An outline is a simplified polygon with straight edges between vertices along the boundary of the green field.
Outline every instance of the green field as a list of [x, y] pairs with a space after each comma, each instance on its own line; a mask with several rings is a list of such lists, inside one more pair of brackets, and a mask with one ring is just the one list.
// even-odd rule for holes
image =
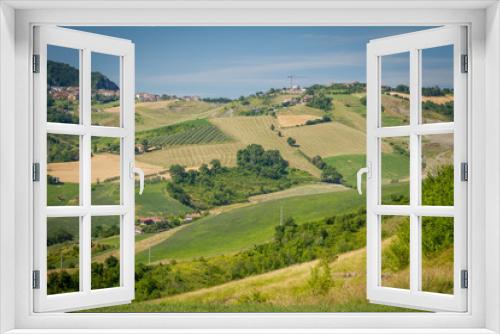
[[169, 195], [166, 189], [166, 182], [159, 182], [155, 183], [150, 183], [146, 184], [142, 195], [138, 195], [136, 191], [136, 216], [177, 216], [192, 212], [193, 209], [180, 203]]
[[[343, 176], [346, 185], [352, 187], [356, 187], [356, 174], [359, 169], [366, 166], [366, 156], [363, 154], [355, 154], [351, 155], [342, 155], [324, 158], [324, 162], [336, 168]], [[387, 183], [394, 179], [403, 180], [408, 177], [409, 169], [409, 157], [393, 153], [382, 153], [382, 159], [383, 163], [382, 178], [385, 183]]]
[[[167, 259], [174, 259], [178, 260], [194, 258], [202, 256], [206, 257], [223, 254], [231, 253], [269, 241], [274, 233], [274, 229], [280, 222], [280, 211], [283, 207], [284, 217], [293, 217], [298, 224], [305, 222], [320, 220], [325, 217], [348, 211], [363, 205], [364, 198], [353, 191], [347, 191], [305, 196], [301, 196], [260, 203], [201, 219], [191, 224], [164, 242], [151, 249], [152, 261]], [[144, 252], [136, 255], [136, 262], [145, 262], [148, 254]]]

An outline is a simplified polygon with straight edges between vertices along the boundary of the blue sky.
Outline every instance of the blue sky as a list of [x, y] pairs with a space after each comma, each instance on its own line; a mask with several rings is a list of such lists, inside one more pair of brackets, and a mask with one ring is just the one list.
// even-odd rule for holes
[[[182, 95], [199, 95], [205, 97], [234, 97], [289, 85], [288, 75], [296, 76], [295, 83], [304, 86], [337, 82], [366, 81], [365, 51], [367, 42], [372, 39], [423, 29], [415, 27], [86, 27], [77, 29], [133, 40], [136, 47], [136, 91]], [[449, 69], [449, 50], [435, 50], [424, 57], [424, 85], [438, 85], [442, 87], [451, 87], [453, 75]], [[385, 84], [394, 85], [408, 80], [408, 69], [404, 58], [395, 56], [390, 65], [384, 65]], [[118, 75], [116, 61], [95, 56], [93, 60], [93, 70], [98, 70], [116, 81]], [[71, 63], [67, 55], [52, 53], [53, 59]]]

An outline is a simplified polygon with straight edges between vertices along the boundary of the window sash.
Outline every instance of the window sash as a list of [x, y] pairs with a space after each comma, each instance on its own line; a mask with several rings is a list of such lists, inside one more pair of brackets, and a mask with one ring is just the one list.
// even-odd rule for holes
[[[467, 270], [467, 184], [460, 179], [460, 162], [467, 162], [467, 128], [466, 124], [467, 92], [467, 76], [460, 73], [461, 57], [467, 50], [465, 42], [466, 31], [465, 27], [451, 26], [395, 36], [371, 41], [367, 46], [367, 162], [372, 169], [367, 182], [367, 293], [369, 301], [385, 304], [430, 310], [463, 312], [467, 310], [467, 290], [460, 287], [461, 270]], [[453, 295], [439, 294], [421, 290], [421, 225], [420, 221], [422, 216], [441, 216], [454, 218], [454, 286]], [[454, 45], [454, 122], [420, 124], [421, 90], [421, 50], [446, 45]], [[420, 204], [421, 182], [421, 135], [454, 133], [454, 207], [426, 206]], [[382, 215], [402, 215], [410, 217], [410, 289], [400, 289], [381, 286], [381, 219]], [[381, 56], [410, 52], [410, 124], [406, 126], [382, 127], [381, 120]], [[380, 139], [388, 137], [403, 137], [409, 137], [410, 165], [410, 205], [381, 205], [381, 153]]]
[[[40, 271], [40, 288], [34, 290], [34, 312], [63, 311], [72, 311], [92, 307], [120, 304], [130, 302], [134, 295], [134, 178], [130, 175], [129, 166], [133, 166], [134, 156], [134, 72], [133, 44], [129, 41], [68, 29], [52, 27], [36, 27], [34, 37], [35, 51], [40, 56], [40, 72], [34, 75], [34, 131], [34, 160], [40, 164], [40, 182], [34, 182], [34, 258], [33, 269]], [[79, 274], [80, 290], [76, 292], [47, 295], [47, 221], [49, 217], [80, 217], [79, 238]], [[70, 124], [47, 122], [47, 44], [79, 50], [79, 87], [79, 124]], [[79, 206], [46, 206], [47, 198], [47, 134], [59, 134], [79, 136], [79, 168]], [[120, 60], [120, 104], [121, 108], [120, 127], [91, 126], [91, 52], [96, 52], [118, 56]], [[120, 215], [120, 287], [93, 290], [91, 286], [91, 221], [93, 216]], [[120, 138], [120, 205], [91, 205], [91, 140], [93, 136]]]

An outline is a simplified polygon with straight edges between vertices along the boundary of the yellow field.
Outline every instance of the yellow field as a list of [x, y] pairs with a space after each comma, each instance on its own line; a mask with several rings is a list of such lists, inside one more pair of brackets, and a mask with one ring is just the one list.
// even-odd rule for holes
[[281, 128], [292, 127], [303, 125], [308, 121], [318, 119], [318, 117], [316, 116], [303, 114], [301, 115], [287, 115], [279, 114], [277, 117], [278, 122]]
[[311, 126], [306, 126], [287, 129], [283, 130], [285, 137], [291, 137], [295, 138], [302, 151], [310, 157], [317, 155], [324, 157], [328, 157], [345, 154], [361, 154], [366, 152], [366, 136], [362, 131], [354, 129], [343, 124], [334, 121], [332, 122], [319, 124]]
[[[278, 137], [278, 130], [272, 131], [271, 125], [277, 126], [277, 120], [269, 116], [250, 117], [212, 118], [209, 120], [225, 133], [235, 139], [233, 143], [198, 145], [189, 145], [172, 147], [140, 155], [135, 158], [139, 161], [151, 165], [160, 165], [164, 168], [168, 168], [173, 164], [180, 164], [190, 168], [197, 167], [203, 163], [208, 163], [214, 159], [219, 159], [225, 166], [236, 166], [236, 154], [238, 150], [243, 148], [250, 144], [260, 144], [266, 149], [274, 149], [279, 150], [284, 158], [289, 161], [291, 166], [306, 171], [315, 176], [320, 176], [320, 171], [303, 156], [300, 151], [311, 157], [315, 155], [326, 157], [345, 154], [360, 154], [365, 152], [365, 145], [366, 139], [365, 134], [361, 131], [337, 122], [324, 123], [312, 126], [294, 127], [282, 130], [282, 137]], [[292, 147], [285, 142], [289, 136], [296, 139], [299, 147]]]
[[315, 108], [309, 107], [304, 104], [299, 104], [292, 106], [282, 110], [280, 110], [279, 115], [301, 115], [306, 114], [320, 117], [324, 115], [325, 114], [322, 110]]
[[[92, 182], [103, 181], [110, 178], [118, 177], [120, 174], [120, 159], [119, 155], [105, 153], [94, 155], [91, 159], [92, 169], [91, 174]], [[48, 164], [48, 174], [59, 178], [61, 182], [79, 183], [79, 161], [74, 162], [52, 163]], [[157, 165], [139, 162], [136, 167], [142, 168], [146, 175], [159, 173], [164, 169]]]
[[[447, 95], [443, 96], [422, 96], [422, 101], [424, 102], [429, 101], [433, 102], [437, 104], [445, 104], [445, 103], [453, 101], [454, 98], [453, 95]], [[411, 95], [397, 92], [391, 92], [389, 93], [393, 96], [397, 96], [408, 99], [411, 97], [409, 96]]]
[[286, 140], [287, 136], [279, 137], [277, 131], [272, 131], [270, 128], [272, 124], [276, 126], [276, 120], [269, 116], [261, 116], [257, 117], [246, 117], [218, 118], [209, 120], [224, 132], [229, 135], [244, 146], [251, 144], [260, 144], [266, 149], [272, 149], [279, 150], [285, 160], [289, 161], [290, 165], [295, 168], [301, 169], [308, 172], [312, 175], [319, 176], [320, 171], [299, 153], [298, 149], [287, 144]]

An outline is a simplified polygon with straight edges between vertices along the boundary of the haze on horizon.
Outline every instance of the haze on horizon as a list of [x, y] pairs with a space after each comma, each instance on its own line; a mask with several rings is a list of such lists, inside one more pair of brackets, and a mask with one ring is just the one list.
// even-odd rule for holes
[[[132, 40], [135, 44], [136, 56], [136, 91], [180, 96], [195, 95], [202, 97], [220, 97], [235, 98], [274, 88], [288, 87], [290, 83], [289, 75], [294, 75], [293, 84], [305, 87], [315, 84], [343, 83], [357, 81], [366, 83], [366, 44], [373, 39], [425, 29], [421, 27], [76, 27], [71, 28]], [[452, 87], [453, 75], [446, 69], [451, 57], [447, 52], [435, 52], [428, 64], [426, 79], [429, 84], [447, 88]], [[408, 67], [403, 61], [395, 61], [391, 67], [384, 67], [385, 71], [390, 72], [390, 81], [383, 83], [393, 86], [407, 81]], [[92, 70], [100, 71], [114, 81], [118, 81], [118, 70], [107, 62], [107, 57], [101, 57], [92, 66]], [[53, 59], [71, 64], [74, 60], [62, 53]]]

